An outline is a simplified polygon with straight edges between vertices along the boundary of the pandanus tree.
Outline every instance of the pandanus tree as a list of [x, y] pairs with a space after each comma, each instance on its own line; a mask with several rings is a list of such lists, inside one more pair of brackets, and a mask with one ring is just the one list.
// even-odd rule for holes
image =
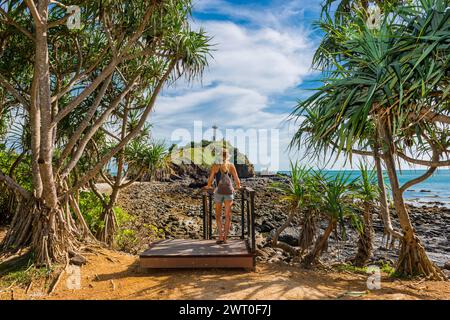
[[301, 124], [299, 129], [295, 134], [290, 145], [291, 148], [306, 146], [307, 151], [304, 155], [332, 161], [336, 157], [343, 153], [351, 163], [354, 153], [360, 156], [373, 158], [376, 170], [378, 188], [379, 192], [378, 202], [384, 227], [384, 236], [386, 239], [386, 247], [391, 246], [392, 248], [396, 240], [400, 240], [403, 236], [393, 227], [389, 207], [381, 156], [382, 157], [374, 130], [374, 125], [370, 124], [364, 131], [358, 141], [355, 140], [350, 150], [344, 149], [338, 144], [340, 131], [329, 132], [325, 135], [315, 135], [316, 132], [322, 133], [324, 128], [323, 120], [321, 117], [322, 110], [315, 108], [306, 108], [301, 111], [301, 117], [298, 116], [298, 108], [293, 114], [294, 119], [301, 119]]
[[[72, 216], [70, 212], [76, 212], [76, 193], [98, 175], [105, 165], [139, 134], [155, 105], [157, 98], [163, 87], [185, 74], [190, 80], [201, 74], [207, 62], [209, 46], [209, 39], [203, 31], [193, 31], [189, 24], [190, 0], [166, 0], [94, 1], [2, 0], [0, 4], [0, 87], [30, 119], [30, 146], [32, 177], [32, 189], [27, 190], [5, 172], [0, 172], [0, 181], [20, 195], [19, 207], [7, 235], [2, 244], [3, 249], [16, 249], [30, 244], [37, 264], [48, 264], [66, 259], [68, 252], [75, 251], [88, 234], [80, 231], [85, 224], [81, 215]], [[140, 118], [136, 126], [130, 131], [95, 163], [76, 175], [77, 168], [97, 134], [106, 122], [115, 114], [119, 113], [127, 96], [136, 92], [141, 94], [142, 100]], [[75, 18], [67, 13], [68, 5], [77, 5], [81, 10], [80, 29], [69, 29], [66, 25], [67, 20]], [[77, 121], [70, 134], [61, 131], [60, 125], [69, 118]]]
[[[361, 154], [373, 155], [378, 153], [384, 163], [389, 178], [394, 204], [403, 234], [396, 271], [404, 275], [423, 275], [442, 280], [444, 275], [429, 259], [413, 227], [403, 196], [405, 190], [431, 176], [437, 167], [450, 164], [445, 158], [448, 152], [447, 126], [450, 122], [449, 93], [450, 13], [444, 0], [422, 0], [407, 6], [385, 7], [383, 15], [375, 27], [360, 15], [350, 16], [343, 24], [324, 17], [319, 24], [332, 45], [327, 52], [323, 51], [321, 61], [328, 61], [323, 84], [311, 97], [299, 103], [292, 115], [297, 118], [312, 114], [301, 125], [293, 142], [302, 144], [301, 137], [308, 136], [306, 140], [307, 150], [319, 146], [352, 156], [355, 147], [363, 147]], [[428, 166], [428, 170], [422, 175], [400, 186], [397, 174], [397, 159]], [[366, 136], [372, 127], [375, 146], [373, 150]], [[405, 155], [405, 148], [413, 154]]]
[[[391, 0], [385, 1], [377, 0], [373, 1], [333, 0], [326, 0], [323, 5], [322, 14], [328, 21], [329, 26], [332, 19], [336, 23], [344, 24], [355, 18], [355, 16], [366, 20], [366, 24], [370, 29], [377, 28], [382, 18], [382, 15], [386, 10], [388, 14], [392, 7], [397, 6], [404, 5], [407, 1], [399, 0]], [[373, 157], [377, 174], [378, 185], [380, 190], [380, 196], [379, 200], [381, 216], [384, 224], [384, 234], [386, 249], [389, 245], [392, 249], [397, 239], [399, 242], [402, 237], [401, 233], [393, 228], [392, 224], [383, 174], [383, 170], [381, 160], [380, 140], [377, 133], [372, 127], [370, 131], [366, 130], [366, 138], [369, 139], [369, 145], [372, 152], [353, 149], [351, 153]], [[325, 23], [322, 26], [326, 32], [322, 41], [314, 56], [313, 63], [316, 67], [327, 69], [334, 67], [333, 63], [334, 59], [329, 59], [329, 53], [334, 52], [337, 47], [335, 44], [340, 38], [339, 33], [334, 33], [332, 29], [328, 30]]]
[[[281, 201], [287, 204], [288, 210], [287, 220], [276, 230], [273, 236], [272, 243], [273, 247], [278, 247], [290, 253], [295, 256], [298, 254], [297, 250], [293, 247], [284, 242], [280, 242], [279, 238], [281, 234], [293, 221], [296, 215], [300, 214], [308, 200], [311, 194], [309, 187], [308, 181], [311, 173], [311, 169], [309, 169], [296, 163], [291, 163], [290, 167], [291, 171], [288, 183], [276, 182], [271, 186], [281, 194]], [[302, 232], [307, 230], [309, 226], [306, 226]], [[308, 225], [308, 219], [303, 221]]]
[[[112, 166], [116, 174], [110, 177], [102, 171], [100, 175], [105, 182], [111, 187], [111, 194], [107, 196], [102, 195], [97, 189], [94, 179], [90, 181], [90, 185], [91, 189], [99, 199], [103, 207], [103, 211], [100, 217], [103, 226], [97, 231], [97, 239], [110, 245], [114, 245], [114, 239], [117, 229], [117, 222], [115, 214], [115, 208], [120, 191], [128, 187], [143, 177], [144, 174], [151, 177], [159, 169], [164, 167], [167, 154], [167, 150], [162, 142], [149, 142], [149, 137], [144, 134], [141, 134], [130, 142], [125, 148], [114, 157]], [[120, 130], [122, 135], [125, 130]], [[111, 166], [111, 163], [106, 166]]]
[[376, 201], [379, 199], [379, 189], [376, 182], [376, 172], [372, 170], [369, 170], [367, 165], [361, 162], [359, 166], [360, 176], [355, 182], [353, 186], [354, 188], [354, 196], [356, 200], [356, 205], [361, 209], [363, 218], [363, 225], [359, 232], [358, 247], [356, 255], [353, 259], [353, 263], [357, 266], [361, 267], [365, 265], [368, 260], [372, 257], [373, 249], [373, 236], [374, 232], [372, 223], [373, 221], [372, 213], [374, 209]]
[[337, 230], [338, 225], [341, 227], [342, 235], [346, 237], [345, 220], [349, 218], [355, 220], [356, 216], [352, 206], [352, 201], [353, 197], [350, 186], [350, 176], [344, 173], [340, 173], [334, 177], [328, 176], [320, 172], [317, 181], [319, 183], [320, 199], [317, 203], [321, 214], [327, 220], [327, 225], [323, 233], [317, 239], [315, 244], [308, 254], [304, 255], [302, 262], [303, 266], [308, 267], [315, 263], [327, 247], [329, 238], [333, 231]]

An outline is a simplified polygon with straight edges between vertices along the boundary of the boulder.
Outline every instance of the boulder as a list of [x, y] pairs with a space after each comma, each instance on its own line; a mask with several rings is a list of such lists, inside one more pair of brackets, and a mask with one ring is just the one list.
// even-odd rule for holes
[[298, 228], [290, 227], [288, 227], [282, 232], [279, 238], [279, 241], [282, 241], [292, 246], [298, 246], [300, 236]]
[[[292, 246], [298, 246], [300, 235], [298, 228], [291, 227], [287, 227], [280, 235], [278, 241], [280, 241], [288, 244]], [[275, 229], [271, 231], [270, 235], [267, 240], [271, 241], [275, 232]]]
[[170, 175], [174, 176], [183, 177], [187, 177], [191, 178], [195, 180], [207, 179], [208, 173], [208, 169], [202, 167], [194, 163], [186, 163], [182, 162], [178, 164], [174, 163], [171, 164], [172, 174]]
[[201, 188], [207, 185], [207, 179], [208, 178], [204, 177], [197, 180], [195, 180], [188, 185], [189, 188], [193, 188], [196, 189]]
[[238, 174], [239, 177], [243, 179], [249, 178], [255, 176], [255, 172], [253, 164], [247, 163], [243, 164], [235, 164], [236, 170]]
[[87, 259], [86, 258], [82, 256], [77, 254], [78, 255], [74, 255], [71, 259], [70, 257], [70, 264], [80, 266], [85, 265], [87, 263]]
[[[274, 224], [269, 221], [266, 220], [265, 219], [259, 227], [259, 232], [263, 233], [267, 232], [271, 232], [275, 228]], [[258, 230], [258, 227], [257, 228]]]
[[444, 264], [443, 268], [447, 270], [450, 270], [450, 260], [449, 260]]

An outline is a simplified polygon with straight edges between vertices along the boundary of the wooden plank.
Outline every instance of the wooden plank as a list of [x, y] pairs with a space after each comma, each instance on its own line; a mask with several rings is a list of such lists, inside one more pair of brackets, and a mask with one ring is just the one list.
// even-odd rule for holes
[[207, 256], [252, 256], [247, 247], [245, 241], [241, 240], [229, 240], [227, 244], [218, 244], [213, 240], [175, 239], [177, 240], [164, 240], [151, 244], [149, 249], [140, 254], [140, 257], [166, 257], [170, 256], [174, 257], [187, 256], [193, 257], [196, 256], [200, 257]]
[[235, 268], [254, 269], [255, 263], [255, 257], [249, 250], [244, 240], [230, 240], [225, 244], [218, 244], [213, 240], [176, 239], [174, 240], [164, 240], [157, 242], [151, 244], [148, 250], [140, 254], [140, 266], [143, 268]]
[[254, 257], [217, 257], [205, 256], [203, 257], [140, 257], [140, 266], [143, 268], [211, 268], [235, 268], [254, 269]]

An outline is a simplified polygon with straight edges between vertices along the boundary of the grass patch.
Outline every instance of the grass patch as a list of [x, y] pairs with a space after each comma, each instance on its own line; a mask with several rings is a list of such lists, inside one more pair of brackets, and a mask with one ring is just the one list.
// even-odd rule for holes
[[[354, 273], [361, 274], [367, 274], [368, 268], [368, 266], [361, 267], [357, 267], [353, 265], [349, 264], [341, 264], [334, 267], [337, 271], [341, 271]], [[395, 272], [395, 268], [389, 263], [384, 261], [379, 261], [371, 264], [379, 267], [381, 272], [385, 273], [386, 274], [390, 277], [398, 277]]]
[[341, 264], [334, 267], [337, 271], [344, 272], [348, 272], [362, 274], [367, 274], [367, 267], [357, 267], [350, 264]]
[[40, 279], [51, 276], [52, 269], [44, 268], [38, 268], [32, 263], [33, 257], [30, 253], [25, 255], [0, 264], [0, 288], [6, 288], [12, 285], [23, 287], [27, 287], [33, 280]]
[[395, 268], [388, 263], [384, 262], [382, 262], [380, 266], [381, 271], [385, 273], [390, 277], [396, 277], [396, 275]]

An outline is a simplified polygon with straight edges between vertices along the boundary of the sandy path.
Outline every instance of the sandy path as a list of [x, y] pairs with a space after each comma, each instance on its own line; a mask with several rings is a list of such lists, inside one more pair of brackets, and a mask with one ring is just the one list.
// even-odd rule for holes
[[[22, 290], [15, 290], [15, 299], [334, 299], [338, 298], [347, 299], [450, 299], [450, 282], [443, 282], [403, 281], [386, 279], [382, 279], [382, 289], [366, 293], [355, 297], [345, 293], [366, 291], [366, 276], [358, 274], [302, 270], [297, 267], [264, 264], [258, 265], [256, 272], [247, 272], [239, 270], [155, 270], [144, 273], [139, 271], [136, 257], [116, 252], [104, 251], [105, 254], [95, 255], [88, 255], [89, 263], [81, 268], [81, 290], [71, 290], [67, 288], [65, 276], [61, 281], [56, 291], [50, 296], [42, 295], [37, 287], [26, 295]], [[0, 299], [9, 297], [0, 295]]]

